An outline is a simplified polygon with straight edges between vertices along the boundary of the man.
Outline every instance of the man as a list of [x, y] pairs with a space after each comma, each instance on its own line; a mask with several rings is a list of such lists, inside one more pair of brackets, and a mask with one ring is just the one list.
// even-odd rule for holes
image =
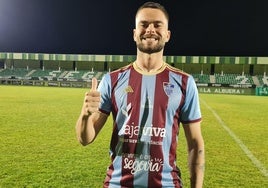
[[181, 71], [170, 66], [163, 61], [163, 52], [165, 43], [169, 41], [171, 33], [168, 29], [168, 23], [169, 17], [164, 7], [157, 3], [151, 2], [147, 2], [139, 8], [136, 14], [136, 27], [133, 31], [133, 37], [137, 47], [137, 56], [136, 61], [125, 67], [107, 74], [102, 79], [99, 85], [94, 77], [92, 80], [92, 87], [90, 91], [86, 93], [81, 113], [78, 119], [76, 127], [77, 135], [81, 144], [86, 145], [90, 143], [94, 140], [105, 123], [109, 114], [112, 112], [114, 122], [112, 136], [110, 144], [110, 153], [112, 162], [107, 171], [103, 187], [107, 188], [128, 187], [149, 187], [153, 188], [164, 187], [182, 187], [182, 182], [179, 175], [179, 171], [176, 165], [176, 152], [180, 122], [183, 124], [188, 146], [188, 155], [189, 167], [191, 178], [191, 187], [202, 187], [204, 172], [204, 144], [200, 128], [201, 116], [197, 89], [193, 77]]

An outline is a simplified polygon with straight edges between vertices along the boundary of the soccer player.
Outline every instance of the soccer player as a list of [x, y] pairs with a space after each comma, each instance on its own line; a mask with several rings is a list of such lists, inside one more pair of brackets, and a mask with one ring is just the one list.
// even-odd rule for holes
[[190, 174], [191, 187], [202, 187], [204, 174], [204, 143], [200, 128], [201, 116], [198, 93], [193, 77], [177, 69], [172, 67], [163, 61], [163, 52], [165, 43], [169, 41], [171, 33], [168, 27], [169, 15], [163, 6], [157, 3], [151, 2], [147, 2], [140, 7], [137, 11], [135, 19], [135, 28], [133, 31], [133, 38], [137, 46], [137, 56], [136, 61], [122, 68], [106, 74], [98, 85], [96, 78], [92, 78], [92, 87], [90, 91], [86, 93], [81, 112], [76, 125], [76, 130], [78, 138], [82, 145], [86, 145], [94, 141], [96, 137], [104, 125], [110, 113], [112, 113], [113, 121], [113, 130], [110, 145], [110, 150], [111, 164], [107, 170], [103, 188], [140, 187], [156, 188], [161, 187], [173, 187], [178, 188], [182, 187], [179, 169], [176, 164], [177, 157], [176, 153], [180, 124], [182, 124], [185, 132], [188, 148], [188, 158]]

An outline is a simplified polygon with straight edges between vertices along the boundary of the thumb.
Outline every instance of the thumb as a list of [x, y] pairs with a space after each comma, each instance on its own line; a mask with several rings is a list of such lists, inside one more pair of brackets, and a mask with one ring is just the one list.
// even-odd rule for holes
[[97, 90], [98, 82], [96, 78], [94, 76], [92, 79], [92, 84], [91, 89], [92, 91], [96, 91]]

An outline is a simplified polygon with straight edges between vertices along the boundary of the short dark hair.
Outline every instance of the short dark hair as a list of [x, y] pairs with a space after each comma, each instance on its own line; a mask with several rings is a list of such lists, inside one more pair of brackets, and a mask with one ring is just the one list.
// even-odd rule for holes
[[169, 20], [169, 15], [166, 9], [165, 8], [165, 7], [158, 3], [154, 2], [147, 2], [145, 3], [139, 7], [136, 13], [136, 17], [138, 13], [141, 9], [148, 8], [158, 9], [161, 10], [163, 12], [168, 22]]

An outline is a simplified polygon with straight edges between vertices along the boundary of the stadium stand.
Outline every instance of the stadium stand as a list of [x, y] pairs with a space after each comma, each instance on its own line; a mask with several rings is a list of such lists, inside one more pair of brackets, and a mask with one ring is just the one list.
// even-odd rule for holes
[[[100, 80], [104, 73], [114, 70], [127, 65], [136, 57], [111, 55], [85, 55], [51, 54], [10, 54], [0, 53], [0, 62], [2, 62], [2, 66], [0, 68], [0, 84], [33, 85], [56, 86], [63, 86], [72, 87], [76, 81], [78, 85], [87, 87], [93, 76]], [[244, 88], [254, 88], [259, 86], [268, 85], [268, 78], [266, 75], [266, 70], [268, 58], [242, 57], [233, 58], [227, 57], [189, 57], [176, 56], [172, 57], [167, 57], [166, 60], [171, 65], [193, 76], [196, 82], [198, 87], [221, 87]], [[234, 60], [233, 62], [229, 62], [230, 59]]]
[[[35, 80], [39, 80], [70, 81], [90, 81], [93, 76], [97, 77], [99, 80], [106, 71], [97, 71], [93, 72], [92, 70], [82, 70], [78, 71], [70, 70], [40, 70], [42, 69], [37, 70], [33, 69], [34, 70], [30, 70], [19, 68], [15, 69], [0, 69], [0, 78], [26, 79]], [[262, 75], [252, 76], [248, 74], [240, 75], [242, 74], [233, 74], [215, 73], [214, 75], [204, 74], [200, 74], [194, 73], [192, 75], [197, 83], [213, 83], [220, 84], [243, 85], [249, 85], [247, 84], [256, 85], [261, 85], [268, 84], [267, 77]]]
[[243, 74], [245, 75], [233, 74], [215, 74], [216, 83], [223, 84], [241, 84], [239, 85], [246, 84], [256, 84], [253, 81], [252, 77], [249, 75], [247, 75]]
[[12, 78], [10, 77], [22, 78], [26, 77], [26, 76], [29, 72], [29, 70], [20, 68], [18, 69], [1, 69], [0, 74], [0, 79], [1, 77], [4, 78]]
[[79, 71], [49, 70], [30, 70], [24, 69], [18, 68], [20, 69], [1, 69], [0, 72], [0, 78], [15, 79], [22, 79], [37, 80], [41, 80], [68, 81], [90, 81], [93, 76], [94, 78], [94, 76], [98, 79], [100, 79], [105, 72], [95, 72], [83, 70]]
[[211, 83], [210, 76], [211, 75], [203, 74], [192, 74], [192, 75], [197, 83]]
[[257, 75], [258, 79], [260, 83], [259, 85], [264, 85], [268, 86], [268, 77], [265, 76], [267, 75]]

